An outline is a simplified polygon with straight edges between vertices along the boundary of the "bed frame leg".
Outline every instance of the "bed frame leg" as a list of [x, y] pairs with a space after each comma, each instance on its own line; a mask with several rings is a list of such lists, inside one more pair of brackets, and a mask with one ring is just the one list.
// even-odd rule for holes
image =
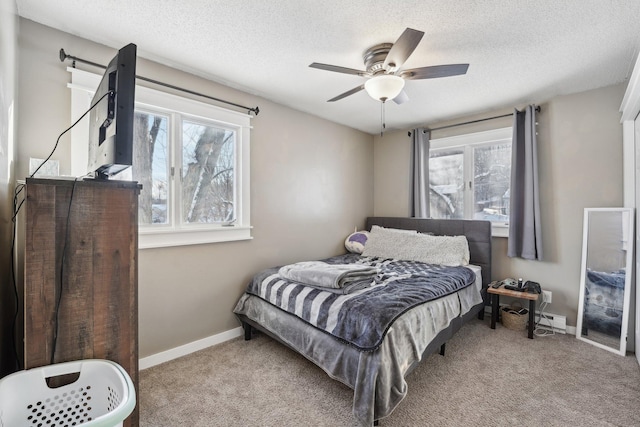
[[445, 355], [445, 349], [446, 343], [443, 343], [440, 348], [440, 355], [443, 356]]
[[379, 420], [374, 420], [374, 421], [373, 425], [375, 426], [379, 426]]
[[247, 323], [242, 322], [242, 324], [244, 331], [244, 337], [245, 341], [251, 340], [252, 334], [252, 326]]

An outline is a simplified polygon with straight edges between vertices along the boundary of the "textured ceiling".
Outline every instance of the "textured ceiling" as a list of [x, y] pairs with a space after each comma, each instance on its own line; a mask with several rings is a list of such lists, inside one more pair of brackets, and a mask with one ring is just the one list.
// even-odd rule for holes
[[622, 82], [629, 77], [640, 43], [640, 1], [634, 0], [492, 0], [348, 0], [273, 0], [263, 1], [241, 0], [226, 1], [198, 0], [16, 0], [19, 16], [116, 48], [131, 42], [137, 44], [140, 56], [187, 71], [297, 109], [370, 133], [380, 131], [380, 105], [363, 91], [332, 104], [325, 101], [364, 82], [365, 78], [308, 68], [309, 63], [318, 62], [363, 70], [362, 53], [377, 43], [394, 42], [408, 26], [426, 34], [403, 68], [454, 63], [470, 63], [467, 75], [437, 79], [408, 81], [405, 88], [410, 100], [400, 106], [390, 102], [386, 105], [387, 129], [404, 129], [462, 116], [528, 103], [541, 103], [556, 95], [572, 93]]

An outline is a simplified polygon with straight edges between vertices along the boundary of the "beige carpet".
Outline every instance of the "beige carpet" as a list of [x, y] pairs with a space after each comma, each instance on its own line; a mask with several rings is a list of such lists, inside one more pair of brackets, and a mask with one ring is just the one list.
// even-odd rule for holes
[[[491, 331], [487, 320], [468, 323], [447, 345], [446, 356], [432, 355], [407, 377], [409, 393], [390, 416], [380, 422], [380, 426], [463, 426], [467, 425], [502, 426], [640, 426], [640, 368], [634, 356], [621, 357], [565, 335], [527, 339], [525, 333], [508, 330], [500, 325]], [[352, 391], [297, 354], [262, 334], [247, 342], [240, 338], [140, 372], [140, 426], [355, 426], [351, 411]]]

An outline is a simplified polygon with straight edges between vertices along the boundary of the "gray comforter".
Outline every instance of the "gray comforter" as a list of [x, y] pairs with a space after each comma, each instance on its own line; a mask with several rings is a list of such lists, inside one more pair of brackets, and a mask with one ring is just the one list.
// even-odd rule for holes
[[[373, 350], [363, 351], [338, 339], [324, 330], [313, 327], [309, 323], [256, 295], [245, 293], [238, 302], [234, 312], [254, 321], [321, 368], [331, 377], [354, 389], [353, 413], [359, 424], [371, 427], [373, 420], [387, 417], [407, 394], [405, 375], [417, 365], [429, 343], [455, 319], [470, 311], [471, 307], [477, 307], [483, 302], [480, 295], [481, 278], [477, 267], [478, 274], [474, 286], [468, 286], [455, 293], [439, 297], [408, 309], [393, 321], [393, 327], [387, 330], [382, 340]], [[356, 262], [360, 257], [351, 254], [352, 261]]]

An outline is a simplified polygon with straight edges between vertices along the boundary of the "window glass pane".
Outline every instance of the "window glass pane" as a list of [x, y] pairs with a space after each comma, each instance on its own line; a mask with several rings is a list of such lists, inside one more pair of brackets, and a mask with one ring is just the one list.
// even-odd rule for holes
[[182, 215], [184, 223], [207, 223], [228, 222], [236, 219], [235, 186], [235, 146], [236, 132], [231, 130], [194, 122], [183, 119], [182, 124], [183, 151], [182, 156], [183, 161], [182, 170]]
[[507, 143], [474, 148], [474, 219], [479, 219], [503, 222], [509, 222], [509, 197], [511, 162], [511, 143]]
[[429, 170], [429, 197], [431, 217], [439, 219], [462, 219], [464, 216], [464, 155], [463, 150], [448, 150], [446, 151], [433, 151], [430, 153]]
[[169, 171], [168, 135], [169, 117], [157, 114], [141, 111], [136, 111], [134, 120], [133, 165], [132, 172], [134, 180], [139, 182], [143, 186], [139, 199], [139, 223], [144, 225], [153, 224], [167, 224], [169, 220], [169, 210], [168, 206], [169, 192], [169, 185], [168, 181]]

